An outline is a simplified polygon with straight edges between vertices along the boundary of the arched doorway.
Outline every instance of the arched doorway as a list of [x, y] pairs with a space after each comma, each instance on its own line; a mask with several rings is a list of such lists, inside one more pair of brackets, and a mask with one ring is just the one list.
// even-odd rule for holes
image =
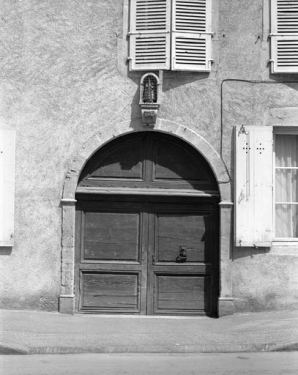
[[76, 274], [75, 279], [77, 294], [76, 309], [81, 312], [106, 313], [188, 315], [216, 315], [217, 311], [219, 261], [218, 238], [218, 206], [219, 196], [217, 183], [210, 167], [202, 155], [186, 143], [174, 136], [152, 131], [135, 133], [123, 136], [111, 141], [94, 154], [81, 173], [76, 194], [77, 203], [76, 214]]

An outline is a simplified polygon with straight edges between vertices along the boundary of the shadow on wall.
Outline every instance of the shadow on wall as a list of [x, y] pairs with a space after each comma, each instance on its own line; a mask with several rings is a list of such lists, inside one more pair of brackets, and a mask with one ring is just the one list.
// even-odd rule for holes
[[3, 255], [11, 255], [12, 251], [12, 247], [0, 247], [0, 256]]
[[182, 72], [176, 71], [170, 72], [172, 71], [166, 71], [165, 73], [164, 71], [163, 84], [163, 92], [166, 92], [184, 85], [198, 81], [203, 80], [210, 78], [210, 73], [194, 72]]
[[250, 257], [252, 258], [255, 255], [265, 254], [270, 252], [270, 247], [255, 247], [257, 248], [249, 247], [233, 247], [233, 260], [236, 260], [241, 258]]
[[[192, 83], [196, 81], [209, 79], [210, 73], [179, 72], [177, 71], [173, 72], [169, 71], [164, 71], [162, 82], [162, 89], [161, 94], [168, 91], [187, 84]], [[132, 101], [131, 106], [131, 120], [132, 122], [138, 119], [141, 119], [141, 109], [139, 104], [140, 98], [140, 84], [142, 76], [147, 73], [153, 73], [160, 77], [159, 71], [152, 70], [152, 71], [128, 72], [128, 78], [132, 80], [137, 86], [137, 89]]]

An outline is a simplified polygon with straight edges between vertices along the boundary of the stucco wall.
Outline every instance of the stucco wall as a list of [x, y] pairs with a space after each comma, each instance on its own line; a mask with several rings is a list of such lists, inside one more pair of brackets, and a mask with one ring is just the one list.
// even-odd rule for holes
[[[271, 248], [260, 249], [238, 248], [233, 248], [233, 294], [235, 311], [252, 311], [284, 309], [298, 309], [298, 243], [292, 245], [275, 242]], [[223, 85], [223, 149], [232, 151], [228, 153], [224, 152], [224, 160], [233, 175], [233, 152], [231, 145], [233, 138], [233, 126], [238, 125], [291, 126], [297, 126], [298, 122], [297, 108], [298, 104], [298, 84], [293, 76], [285, 84], [274, 81], [262, 83], [256, 82], [226, 81]]]
[[293, 248], [286, 248], [283, 246], [274, 246], [270, 249], [235, 249], [233, 259], [233, 286], [234, 308], [236, 312], [252, 311], [298, 309], [298, 297], [297, 293], [298, 287], [298, 281], [297, 270], [298, 266], [297, 247]]
[[[125, 1], [119, 0], [0, 0], [0, 32], [2, 36], [0, 46], [0, 122], [17, 129], [16, 181], [15, 248], [0, 250], [1, 306], [7, 308], [24, 308], [57, 310], [60, 288], [61, 254], [61, 211], [60, 202], [65, 177], [74, 156], [86, 141], [109, 125], [128, 121], [130, 128], [141, 128], [139, 102], [139, 81], [142, 73], [128, 73], [125, 61], [127, 54]], [[162, 100], [159, 117], [182, 124], [196, 131], [210, 143], [217, 152], [221, 154], [232, 176], [232, 129], [236, 124], [265, 125], [271, 122], [271, 107], [294, 107], [298, 105], [297, 83], [275, 83], [271, 84], [223, 81], [228, 79], [247, 80], [270, 79], [273, 83], [283, 79], [295, 81], [296, 77], [271, 77], [266, 63], [269, 58], [268, 31], [268, 0], [214, 0], [213, 15], [214, 32], [213, 47], [214, 62], [211, 74], [176, 72], [164, 72]], [[294, 273], [297, 256], [294, 248], [284, 256], [270, 251], [251, 255], [251, 249], [231, 251], [233, 263], [233, 283], [236, 311], [288, 308], [297, 308], [297, 278]]]

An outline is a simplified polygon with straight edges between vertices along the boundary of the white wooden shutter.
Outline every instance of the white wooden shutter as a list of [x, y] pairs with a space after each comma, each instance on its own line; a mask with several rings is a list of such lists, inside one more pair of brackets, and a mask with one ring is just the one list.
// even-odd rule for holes
[[272, 73], [298, 73], [298, 0], [271, 0], [271, 47], [272, 55], [271, 59]]
[[211, 0], [173, 0], [172, 25], [172, 70], [210, 71], [211, 67]]
[[170, 18], [171, 0], [131, 0], [130, 15], [130, 30], [129, 34], [130, 40], [130, 70], [149, 70], [170, 69]]
[[15, 131], [11, 129], [0, 128], [0, 246], [8, 247], [9, 246], [13, 246], [14, 242], [14, 186], [15, 164]]
[[272, 127], [266, 126], [247, 126], [243, 127], [237, 126], [235, 133], [236, 140], [235, 145], [235, 246], [270, 246], [273, 238], [273, 134]]

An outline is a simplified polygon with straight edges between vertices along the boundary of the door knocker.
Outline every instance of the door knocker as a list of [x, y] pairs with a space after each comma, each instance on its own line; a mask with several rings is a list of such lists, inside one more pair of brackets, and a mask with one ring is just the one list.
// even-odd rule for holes
[[178, 263], [182, 263], [186, 261], [187, 259], [187, 252], [186, 254], [187, 248], [183, 246], [179, 246], [178, 256], [176, 258], [176, 262]]

